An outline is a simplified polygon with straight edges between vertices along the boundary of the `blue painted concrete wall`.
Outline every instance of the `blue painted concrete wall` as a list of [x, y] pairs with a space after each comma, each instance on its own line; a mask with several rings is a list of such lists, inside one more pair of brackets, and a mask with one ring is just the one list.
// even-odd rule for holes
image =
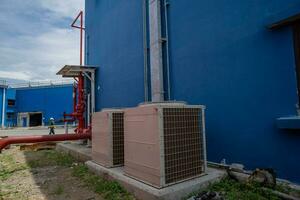
[[[223, 0], [200, 1], [196, 0], [169, 0], [170, 5], [168, 10], [169, 26], [171, 99], [185, 101], [191, 104], [202, 104], [207, 106], [206, 120], [207, 124], [207, 134], [208, 160], [218, 162], [224, 158], [229, 162], [241, 162], [249, 168], [262, 167], [270, 167], [275, 169], [280, 177], [289, 179], [300, 183], [300, 131], [291, 132], [280, 130], [276, 127], [276, 119], [285, 116], [296, 115], [297, 96], [292, 31], [289, 27], [274, 31], [270, 31], [265, 27], [271, 23], [297, 13], [300, 9], [299, 0], [247, 0], [243, 1]], [[142, 0], [125, 1], [95, 0], [86, 1], [87, 64], [100, 65], [97, 80], [100, 89], [97, 92], [97, 110], [104, 107], [133, 106], [143, 101], [143, 63]]]
[[42, 112], [44, 120], [46, 126], [50, 117], [53, 117], [57, 122], [63, 118], [63, 112], [71, 113], [73, 108], [72, 89], [72, 85], [64, 85], [62, 86], [36, 87], [17, 89], [16, 92], [16, 103], [17, 109], [16, 107], [18, 113], [23, 112]]

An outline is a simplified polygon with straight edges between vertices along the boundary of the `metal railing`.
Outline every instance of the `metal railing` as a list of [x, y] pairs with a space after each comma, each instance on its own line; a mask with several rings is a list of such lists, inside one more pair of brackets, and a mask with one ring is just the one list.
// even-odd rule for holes
[[42, 87], [53, 86], [57, 86], [64, 85], [73, 84], [74, 81], [70, 79], [71, 80], [61, 80], [45, 81], [32, 81], [20, 83], [17, 83], [9, 84], [10, 89], [11, 88], [19, 88], [36, 87]]
[[7, 84], [6, 80], [0, 80], [0, 86], [7, 86]]

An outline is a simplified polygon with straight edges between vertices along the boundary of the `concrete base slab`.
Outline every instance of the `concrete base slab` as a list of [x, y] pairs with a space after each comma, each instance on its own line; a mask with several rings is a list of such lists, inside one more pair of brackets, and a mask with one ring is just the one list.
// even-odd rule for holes
[[212, 168], [208, 168], [206, 175], [180, 183], [173, 185], [160, 189], [155, 188], [151, 186], [124, 175], [123, 167], [113, 168], [106, 168], [91, 161], [87, 161], [86, 164], [90, 170], [96, 174], [101, 176], [107, 179], [117, 181], [138, 199], [145, 200], [180, 200], [188, 195], [193, 192], [197, 191], [206, 187], [211, 183], [218, 181], [226, 175], [225, 171]]
[[185, 197], [186, 197], [191, 193], [197, 191], [206, 187], [211, 183], [215, 182], [226, 176], [226, 171], [213, 168], [208, 168], [206, 175], [173, 185], [160, 189], [151, 186], [132, 178], [125, 175], [122, 167], [112, 168], [106, 168], [93, 162], [91, 156], [91, 148], [89, 148], [85, 145], [80, 144], [77, 142], [66, 142], [64, 143], [58, 143], [56, 149], [69, 154], [79, 161], [84, 161], [90, 170], [96, 174], [109, 180], [114, 180], [120, 183], [126, 190], [134, 195], [137, 199], [144, 200], [180, 200]]
[[91, 148], [88, 148], [86, 145], [80, 144], [77, 142], [66, 142], [62, 143], [58, 143], [56, 147], [56, 150], [67, 153], [68, 154], [75, 158], [77, 160], [82, 161], [80, 162], [85, 162], [92, 159], [91, 154]]

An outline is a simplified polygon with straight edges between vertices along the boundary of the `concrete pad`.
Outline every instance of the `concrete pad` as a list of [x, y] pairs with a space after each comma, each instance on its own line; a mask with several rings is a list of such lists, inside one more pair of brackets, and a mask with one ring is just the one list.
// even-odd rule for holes
[[79, 144], [78, 140], [77, 142], [71, 142], [57, 143], [56, 150], [63, 152], [64, 152], [70, 155], [76, 159], [82, 162], [85, 162], [92, 159], [91, 154], [92, 156], [91, 152], [92, 150], [85, 145]]
[[138, 199], [145, 200], [180, 200], [188, 195], [193, 192], [203, 189], [209, 185], [209, 184], [217, 181], [226, 176], [226, 172], [225, 171], [213, 168], [208, 168], [206, 175], [186, 181], [173, 185], [160, 189], [151, 186], [124, 175], [123, 167], [113, 168], [106, 168], [97, 164], [92, 161], [87, 161], [86, 164], [90, 170], [96, 174], [101, 176], [107, 179], [112, 180], [118, 181], [118, 182]]
[[69, 154], [75, 158], [81, 161], [87, 161], [85, 163], [89, 169], [89, 170], [102, 177], [109, 180], [114, 180], [120, 183], [126, 190], [134, 195], [137, 199], [144, 200], [180, 200], [185, 197], [186, 197], [191, 193], [197, 191], [206, 187], [211, 183], [215, 182], [226, 176], [226, 172], [223, 170], [212, 168], [208, 168], [207, 174], [196, 178], [173, 185], [160, 189], [156, 188], [132, 178], [125, 175], [122, 167], [112, 168], [106, 168], [93, 162], [91, 156], [91, 148], [87, 148], [87, 145], [82, 145], [77, 142], [67, 142], [63, 143], [58, 143], [56, 147], [58, 151], [61, 151]]

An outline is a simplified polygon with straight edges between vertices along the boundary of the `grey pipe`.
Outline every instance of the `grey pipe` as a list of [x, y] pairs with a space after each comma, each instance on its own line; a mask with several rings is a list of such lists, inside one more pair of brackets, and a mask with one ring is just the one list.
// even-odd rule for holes
[[143, 37], [144, 55], [144, 94], [145, 102], [149, 101], [148, 82], [148, 52], [147, 35], [148, 37], [147, 30], [147, 0], [143, 0]]
[[161, 19], [161, 0], [153, 0], [149, 1], [149, 16], [150, 48], [150, 61], [151, 83], [151, 91], [152, 101], [155, 102], [159, 102], [164, 101], [164, 92], [163, 69], [162, 42]]
[[168, 0], [165, 0], [164, 2], [165, 14], [164, 12], [165, 16], [165, 23], [166, 39], [166, 60], [167, 76], [168, 92], [168, 100], [172, 99], [171, 98], [171, 94], [170, 77], [170, 65], [169, 48], [169, 38], [168, 21], [168, 8], [169, 4]]

